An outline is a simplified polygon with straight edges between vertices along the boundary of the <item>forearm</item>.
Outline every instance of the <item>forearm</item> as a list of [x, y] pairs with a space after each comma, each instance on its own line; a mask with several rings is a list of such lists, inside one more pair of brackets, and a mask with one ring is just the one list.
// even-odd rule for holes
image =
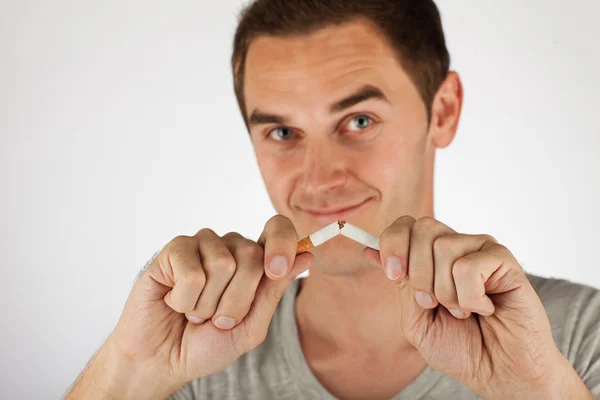
[[83, 399], [104, 400], [119, 400], [138, 399], [142, 398], [152, 400], [165, 399], [178, 388], [168, 384], [159, 373], [147, 368], [142, 369], [138, 366], [122, 357], [117, 356], [108, 342], [101, 348], [75, 383], [72, 389], [64, 399], [69, 400]]
[[524, 382], [515, 383], [514, 386], [508, 385], [505, 389], [498, 393], [491, 394], [483, 397], [489, 400], [496, 399], [523, 399], [534, 400], [538, 399], [543, 400], [594, 400], [594, 398], [580, 377], [566, 358], [560, 355], [555, 363], [555, 368], [536, 382]]
[[557, 368], [555, 374], [551, 375], [547, 385], [546, 395], [545, 398], [550, 400], [554, 399], [577, 400], [594, 400], [594, 398], [582, 380], [573, 367], [566, 358], [562, 357], [560, 359], [561, 366]]

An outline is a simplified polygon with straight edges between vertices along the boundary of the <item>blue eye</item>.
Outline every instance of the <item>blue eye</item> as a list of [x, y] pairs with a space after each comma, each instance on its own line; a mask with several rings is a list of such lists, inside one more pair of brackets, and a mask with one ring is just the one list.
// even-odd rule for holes
[[362, 130], [368, 127], [372, 121], [373, 120], [369, 117], [365, 115], [358, 115], [350, 120], [347, 126], [351, 130]]
[[275, 140], [282, 141], [288, 140], [293, 134], [293, 130], [287, 127], [279, 127], [274, 129], [269, 132], [268, 136], [272, 136], [275, 132], [276, 139], [275, 137]]

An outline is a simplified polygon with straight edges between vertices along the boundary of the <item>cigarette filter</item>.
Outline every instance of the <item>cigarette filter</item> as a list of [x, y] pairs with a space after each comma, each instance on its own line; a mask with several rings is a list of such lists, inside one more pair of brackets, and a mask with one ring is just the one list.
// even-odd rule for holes
[[303, 239], [298, 242], [297, 250], [297, 254], [308, 251], [308, 250], [317, 246], [327, 241], [340, 234], [340, 231], [338, 222], [333, 222], [335, 223], [330, 224], [316, 232]]

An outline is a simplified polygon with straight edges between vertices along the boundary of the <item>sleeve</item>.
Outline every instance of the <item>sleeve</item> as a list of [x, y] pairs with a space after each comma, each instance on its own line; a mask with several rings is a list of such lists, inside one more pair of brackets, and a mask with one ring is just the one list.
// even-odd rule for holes
[[561, 352], [569, 361], [595, 398], [600, 399], [600, 290], [587, 285], [579, 284], [560, 279], [539, 279], [533, 280], [538, 283], [539, 295], [543, 302], [550, 320], [555, 341]]
[[583, 286], [578, 297], [580, 309], [573, 334], [572, 341], [572, 353], [569, 358], [575, 369], [594, 397], [600, 399], [600, 291], [586, 286]]
[[186, 384], [179, 389], [173, 393], [171, 395], [168, 399], [169, 400], [196, 400], [200, 399], [195, 396], [193, 388], [191, 382]]

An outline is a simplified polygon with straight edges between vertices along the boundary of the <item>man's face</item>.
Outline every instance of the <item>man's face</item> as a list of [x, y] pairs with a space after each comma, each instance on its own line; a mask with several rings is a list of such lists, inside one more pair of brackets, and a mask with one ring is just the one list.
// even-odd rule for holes
[[[414, 216], [422, 211], [430, 193], [427, 187], [427, 173], [432, 167], [432, 157], [426, 157], [429, 149], [426, 110], [417, 90], [399, 64], [393, 52], [379, 32], [368, 23], [358, 21], [339, 26], [331, 26], [309, 36], [256, 38], [250, 45], [245, 72], [245, 100], [251, 135], [259, 167], [269, 195], [277, 212], [290, 218], [301, 238], [339, 219], [345, 220], [377, 236], [398, 217], [409, 214]], [[337, 237], [318, 249], [324, 256], [326, 246], [329, 262], [350, 263], [361, 246], [343, 237]], [[349, 207], [354, 208], [338, 213], [331, 212]]]

